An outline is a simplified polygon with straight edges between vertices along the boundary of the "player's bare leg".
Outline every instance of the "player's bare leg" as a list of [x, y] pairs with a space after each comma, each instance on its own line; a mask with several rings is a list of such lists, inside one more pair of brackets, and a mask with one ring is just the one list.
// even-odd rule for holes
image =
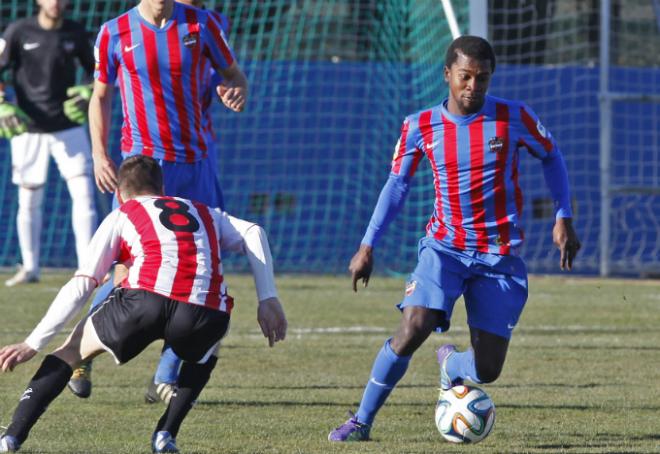
[[[82, 398], [86, 398], [90, 397], [92, 390], [92, 369], [93, 361], [90, 359], [84, 361], [76, 368], [74, 368], [71, 378], [67, 385], [70, 391], [76, 396]], [[113, 273], [108, 275], [103, 285], [99, 288], [91, 306], [89, 312], [91, 314], [97, 306], [107, 299], [113, 288], [120, 285], [124, 278], [128, 276], [128, 268], [122, 264], [116, 264]]]
[[441, 391], [462, 384], [464, 378], [478, 384], [483, 383], [491, 383], [499, 377], [505, 361], [510, 339], [490, 333], [478, 328], [470, 327], [471, 341], [472, 348], [459, 353], [454, 345], [444, 345], [438, 350], [437, 355], [440, 368], [440, 375]]

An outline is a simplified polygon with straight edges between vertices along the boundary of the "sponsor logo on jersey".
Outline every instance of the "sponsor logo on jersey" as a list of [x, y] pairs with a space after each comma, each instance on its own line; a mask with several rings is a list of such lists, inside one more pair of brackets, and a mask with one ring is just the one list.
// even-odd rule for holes
[[138, 44], [134, 44], [130, 46], [127, 46], [129, 45], [124, 46], [124, 52], [127, 53], [131, 51], [140, 46], [140, 43], [136, 43]]
[[488, 143], [490, 151], [496, 153], [502, 151], [504, 147], [504, 139], [496, 136], [489, 139]]
[[417, 283], [416, 281], [411, 281], [407, 283], [405, 289], [405, 295], [408, 296], [413, 295], [411, 294], [415, 291]]
[[547, 138], [547, 131], [545, 127], [541, 124], [540, 120], [538, 120], [536, 126], [537, 130], [542, 137]]
[[24, 43], [23, 45], [23, 49], [27, 51], [30, 51], [40, 47], [40, 43], [39, 42], [35, 42], [33, 43]]
[[185, 47], [190, 48], [194, 47], [198, 42], [199, 34], [195, 32], [194, 33], [190, 33], [186, 35], [182, 38], [182, 41]]

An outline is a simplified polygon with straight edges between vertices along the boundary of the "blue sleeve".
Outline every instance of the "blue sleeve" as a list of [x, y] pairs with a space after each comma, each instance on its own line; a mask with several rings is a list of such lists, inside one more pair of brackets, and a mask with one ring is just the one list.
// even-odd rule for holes
[[410, 187], [410, 183], [409, 179], [395, 174], [391, 174], [382, 189], [377, 203], [364, 236], [361, 243], [373, 247], [382, 235], [387, 227], [401, 210]]
[[562, 155], [559, 149], [555, 147], [553, 151], [547, 154], [542, 160], [544, 175], [546, 183], [552, 195], [554, 203], [556, 218], [572, 218], [572, 213], [570, 199], [570, 194], [567, 169]]
[[366, 231], [361, 243], [373, 247], [384, 232], [386, 228], [401, 210], [410, 187], [410, 183], [423, 154], [417, 146], [417, 141], [419, 134], [416, 121], [407, 116], [402, 125], [400, 135], [395, 148], [391, 163], [391, 171], [389, 177], [382, 190]]

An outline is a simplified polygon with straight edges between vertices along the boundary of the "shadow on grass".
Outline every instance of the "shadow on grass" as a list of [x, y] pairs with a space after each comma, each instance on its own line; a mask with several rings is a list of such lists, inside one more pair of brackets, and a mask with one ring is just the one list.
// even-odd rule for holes
[[[221, 406], [252, 407], [274, 407], [278, 406], [287, 407], [355, 407], [360, 403], [356, 401], [346, 402], [318, 401], [293, 401], [289, 400], [269, 401], [239, 400], [233, 399], [221, 399], [217, 400], [199, 400], [196, 405], [207, 406]], [[555, 405], [535, 404], [508, 404], [498, 404], [497, 408], [503, 409], [532, 410], [556, 410], [561, 411], [572, 410], [596, 412], [604, 412], [611, 413], [614, 407], [560, 404]], [[388, 402], [387, 406], [419, 408], [421, 402]], [[625, 408], [628, 410], [660, 411], [660, 406], [633, 406]]]

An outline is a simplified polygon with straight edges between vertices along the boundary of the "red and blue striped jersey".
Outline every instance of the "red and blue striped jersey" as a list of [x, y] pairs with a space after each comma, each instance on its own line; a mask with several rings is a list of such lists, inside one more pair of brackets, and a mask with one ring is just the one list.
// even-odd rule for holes
[[137, 6], [118, 17], [103, 24], [97, 38], [95, 49], [96, 62], [95, 79], [106, 84], [118, 83], [121, 94], [123, 116], [121, 149], [124, 154], [142, 154], [167, 161], [194, 162], [206, 156], [209, 144], [209, 133], [205, 126], [204, 109], [205, 91], [209, 83], [210, 68], [223, 69], [232, 65], [235, 58], [217, 21], [210, 18], [209, 12], [175, 2], [171, 18], [161, 29], [141, 18]]
[[426, 228], [427, 236], [433, 237], [444, 246], [458, 250], [468, 250], [505, 255], [515, 253], [524, 237], [521, 221], [523, 198], [519, 183], [519, 150], [524, 150], [542, 162], [546, 182], [554, 199], [557, 217], [571, 217], [570, 198], [566, 168], [560, 151], [554, 139], [531, 109], [523, 103], [487, 96], [484, 105], [479, 112], [465, 116], [457, 116], [448, 112], [445, 103], [407, 117], [404, 122], [392, 161], [390, 177], [383, 190], [362, 243], [372, 246], [387, 225], [400, 209], [409, 187], [409, 183], [421, 161], [426, 157], [432, 169], [435, 198], [432, 214]]

